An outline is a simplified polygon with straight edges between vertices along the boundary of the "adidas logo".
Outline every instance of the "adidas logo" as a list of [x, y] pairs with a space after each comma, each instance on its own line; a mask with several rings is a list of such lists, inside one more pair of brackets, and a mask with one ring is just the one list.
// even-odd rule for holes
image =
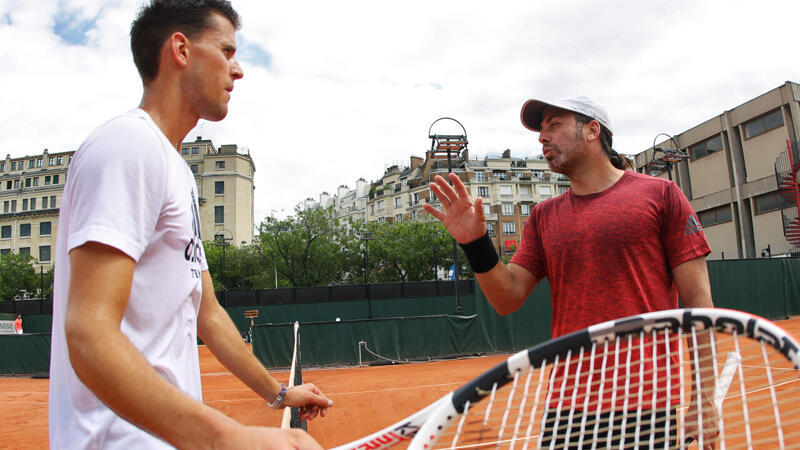
[[684, 229], [684, 234], [688, 236], [702, 231], [702, 226], [696, 217], [692, 214], [690, 214], [688, 220], [687, 224]]

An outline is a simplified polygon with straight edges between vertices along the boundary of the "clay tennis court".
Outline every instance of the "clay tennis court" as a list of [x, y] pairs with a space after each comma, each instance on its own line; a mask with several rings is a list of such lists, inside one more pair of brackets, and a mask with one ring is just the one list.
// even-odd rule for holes
[[[365, 367], [313, 369], [303, 368], [304, 381], [316, 383], [335, 403], [325, 418], [318, 418], [309, 423], [308, 431], [326, 448], [346, 443], [387, 426], [413, 413], [503, 360], [507, 355], [424, 363]], [[38, 449], [48, 447], [48, 380], [13, 377], [0, 379], [0, 433], [4, 437], [0, 442], [0, 448]], [[204, 401], [245, 425], [278, 426], [282, 414], [267, 407], [266, 403], [230, 374], [202, 345], [200, 351]], [[776, 323], [796, 337], [800, 335], [800, 316]], [[279, 381], [288, 382], [288, 371], [272, 372]]]

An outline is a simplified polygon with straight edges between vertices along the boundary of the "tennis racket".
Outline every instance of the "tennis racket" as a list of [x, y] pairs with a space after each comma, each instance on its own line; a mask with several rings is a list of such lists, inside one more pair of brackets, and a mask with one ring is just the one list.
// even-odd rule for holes
[[700, 447], [715, 443], [717, 448], [777, 448], [800, 447], [800, 346], [794, 338], [772, 322], [750, 314], [726, 309], [698, 308], [654, 312], [599, 324], [552, 340], [516, 354], [422, 410], [382, 430], [336, 449], [385, 449], [403, 443], [414, 449], [445, 448], [664, 448], [685, 447], [693, 438]]

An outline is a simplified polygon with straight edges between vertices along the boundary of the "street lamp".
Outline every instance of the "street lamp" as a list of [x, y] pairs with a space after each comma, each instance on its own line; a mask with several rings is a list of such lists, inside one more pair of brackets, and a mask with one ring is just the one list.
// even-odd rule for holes
[[[466, 151], [468, 143], [467, 134], [465, 129], [461, 123], [455, 119], [448, 117], [443, 117], [434, 121], [429, 128], [429, 137], [431, 140], [431, 155], [435, 158], [439, 155], [447, 155], [448, 174], [452, 172], [452, 164], [451, 159], [455, 151], [455, 156], [459, 156], [462, 151]], [[458, 286], [458, 266], [458, 246], [456, 240], [452, 238], [453, 252], [453, 270], [454, 290], [457, 304], [456, 315], [463, 315]], [[455, 122], [461, 129], [464, 134], [433, 134], [432, 130], [435, 124], [443, 120], [449, 120]]]
[[[669, 180], [672, 181], [672, 173], [671, 169], [672, 165], [689, 158], [689, 154], [681, 150], [673, 137], [665, 133], [660, 133], [655, 136], [653, 144], [653, 154], [650, 162], [645, 165], [646, 169], [650, 172], [667, 170]], [[662, 135], [668, 137], [672, 142], [675, 148], [656, 147], [656, 141], [658, 137]], [[661, 152], [662, 156], [656, 158], [656, 153]]]
[[218, 247], [222, 247], [221, 262], [221, 273], [220, 282], [221, 282], [223, 291], [225, 291], [225, 276], [224, 272], [225, 266], [225, 257], [226, 247], [230, 246], [230, 242], [234, 239], [231, 237], [225, 237], [225, 231], [232, 235], [231, 231], [224, 229], [222, 229], [214, 236], [215, 240], [215, 245]]
[[366, 293], [368, 302], [368, 318], [372, 320], [371, 295], [370, 288], [368, 280], [368, 271], [367, 267], [368, 255], [368, 244], [369, 240], [373, 240], [375, 237], [374, 232], [362, 232], [360, 238], [365, 241], [364, 254], [364, 281], [366, 289]]

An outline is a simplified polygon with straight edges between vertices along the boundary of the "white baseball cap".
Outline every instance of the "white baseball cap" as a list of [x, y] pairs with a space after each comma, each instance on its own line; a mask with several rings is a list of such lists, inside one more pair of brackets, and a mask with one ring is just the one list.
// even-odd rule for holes
[[613, 132], [608, 115], [605, 109], [587, 97], [581, 96], [579, 97], [569, 98], [551, 102], [533, 99], [526, 101], [523, 106], [521, 112], [521, 120], [523, 125], [527, 128], [533, 131], [540, 132], [544, 113], [546, 109], [552, 107], [579, 113], [587, 116], [597, 121], [613, 135]]

